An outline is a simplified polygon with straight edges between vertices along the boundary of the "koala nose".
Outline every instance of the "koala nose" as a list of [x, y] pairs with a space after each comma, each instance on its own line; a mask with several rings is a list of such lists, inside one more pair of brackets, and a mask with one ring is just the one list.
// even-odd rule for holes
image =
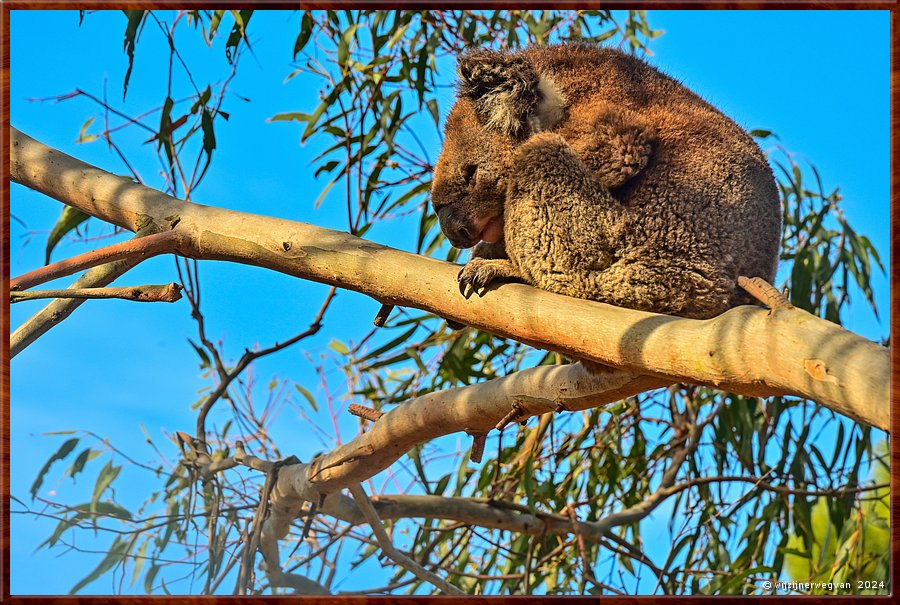
[[442, 230], [452, 245], [457, 248], [466, 248], [470, 247], [474, 244], [470, 229], [464, 225], [456, 224], [446, 226], [442, 225]]
[[452, 210], [449, 206], [443, 206], [437, 210], [437, 214], [442, 231], [454, 247], [461, 248], [466, 248], [470, 247], [476, 243], [475, 238], [477, 234], [473, 234], [474, 228], [465, 221], [460, 219]]

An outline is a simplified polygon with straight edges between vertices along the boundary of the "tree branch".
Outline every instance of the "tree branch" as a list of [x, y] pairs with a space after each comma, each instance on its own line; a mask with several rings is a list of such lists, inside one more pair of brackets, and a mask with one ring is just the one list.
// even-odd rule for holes
[[480, 298], [464, 299], [458, 295], [455, 265], [398, 251], [342, 233], [309, 225], [184, 202], [103, 171], [43, 145], [13, 128], [11, 132], [11, 179], [102, 219], [134, 231], [148, 219], [161, 226], [172, 224], [183, 233], [177, 252], [192, 258], [241, 262], [362, 292], [385, 304], [412, 306], [531, 345], [657, 378], [658, 384], [683, 381], [752, 396], [789, 395], [812, 399], [838, 412], [880, 428], [888, 428], [890, 350], [793, 307], [768, 311], [754, 306], [738, 307], [710, 320], [693, 320], [652, 314], [549, 293], [519, 284], [504, 284]]
[[48, 290], [20, 291], [10, 291], [10, 303], [16, 303], [25, 301], [50, 298], [59, 299], [121, 299], [142, 302], [175, 302], [181, 299], [181, 286], [175, 283], [161, 285], [149, 285], [107, 288], [75, 288]]
[[358, 484], [349, 487], [352, 496], [372, 530], [384, 553], [396, 563], [419, 578], [433, 585], [446, 594], [461, 596], [467, 594], [463, 591], [430, 572], [395, 548], [382, 523], [367, 496], [360, 485]]
[[[41, 336], [64, 320], [83, 303], [84, 299], [56, 299], [26, 321], [10, 335], [10, 358], [14, 357]], [[129, 257], [92, 268], [70, 286], [71, 289], [93, 288], [106, 286], [141, 262], [142, 258]], [[146, 237], [158, 232], [156, 225], [148, 223], [135, 234], [136, 239]]]
[[102, 264], [125, 259], [134, 259], [138, 262], [157, 255], [174, 251], [180, 233], [173, 231], [165, 231], [142, 237], [136, 238], [82, 254], [36, 269], [10, 281], [10, 291], [22, 290]]

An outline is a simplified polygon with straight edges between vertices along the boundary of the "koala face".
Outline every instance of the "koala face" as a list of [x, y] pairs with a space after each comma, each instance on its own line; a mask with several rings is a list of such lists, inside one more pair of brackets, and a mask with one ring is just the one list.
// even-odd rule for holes
[[462, 98], [452, 109], [446, 123], [444, 145], [434, 172], [432, 190], [432, 202], [440, 222], [441, 229], [454, 247], [468, 248], [481, 241], [495, 243], [503, 238], [503, 212], [506, 193], [506, 174], [509, 169], [516, 144], [515, 138], [481, 124], [471, 103]]
[[503, 213], [506, 194], [507, 177], [515, 150], [534, 131], [551, 127], [561, 119], [564, 111], [564, 98], [549, 78], [539, 76], [532, 64], [523, 57], [491, 50], [477, 49], [463, 54], [458, 61], [458, 99], [447, 118], [444, 146], [435, 168], [432, 190], [432, 200], [443, 232], [455, 247], [468, 248], [481, 241], [495, 243], [503, 239]]

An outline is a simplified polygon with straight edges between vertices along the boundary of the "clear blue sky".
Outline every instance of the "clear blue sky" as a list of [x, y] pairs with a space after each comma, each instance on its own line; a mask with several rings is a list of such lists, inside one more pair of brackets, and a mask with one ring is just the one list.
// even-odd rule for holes
[[[748, 129], [761, 128], [777, 132], [785, 146], [817, 165], [827, 191], [839, 186], [844, 194], [843, 208], [856, 230], [870, 237], [887, 264], [889, 247], [889, 12], [788, 11], [649, 11], [650, 26], [666, 32], [651, 44], [651, 62], [685, 83]], [[11, 363], [11, 493], [25, 501], [37, 471], [65, 437], [42, 437], [42, 433], [81, 428], [107, 437], [140, 461], [155, 461], [139, 425], [164, 446], [163, 431], [191, 430], [196, 418], [190, 407], [209, 383], [199, 376], [195, 355], [185, 339], [197, 333], [186, 301], [173, 305], [91, 301], [21, 354]], [[251, 31], [253, 55], [245, 56], [224, 108], [233, 118], [217, 131], [218, 147], [211, 171], [193, 199], [198, 202], [344, 229], [341, 205], [325, 203], [315, 211], [312, 203], [324, 183], [315, 183], [306, 165], [316, 142], [300, 147], [297, 125], [265, 121], [279, 112], [313, 110], [317, 87], [298, 77], [286, 83], [298, 18], [293, 12], [254, 15]], [[127, 101], [120, 103], [126, 57], [121, 48], [125, 19], [120, 11], [87, 15], [79, 29], [77, 11], [13, 11], [11, 21], [11, 124], [43, 142], [110, 171], [125, 174], [125, 168], [102, 143], [74, 144], [82, 125], [91, 115], [103, 120], [98, 108], [82, 98], [61, 103], [28, 101], [81, 89], [101, 97], [106, 89], [111, 103], [133, 115], [155, 106], [165, 94], [166, 47], [157, 32], [146, 31], [138, 50]], [[234, 359], [256, 343], [265, 346], [307, 327], [328, 288], [249, 267], [206, 262], [202, 268], [204, 308], [212, 338], [225, 340], [227, 354]], [[12, 593], [64, 593], [97, 563], [101, 555], [72, 555], [57, 560], [58, 550], [33, 552], [56, 524], [50, 521], [16, 514], [11, 519]], [[15, 276], [41, 265], [46, 234], [61, 210], [60, 204], [18, 186], [12, 187], [11, 274]], [[327, 354], [330, 339], [359, 340], [368, 330], [379, 304], [359, 294], [341, 292], [320, 335], [303, 344], [314, 360]], [[273, 375], [317, 386], [310, 364], [296, 348], [258, 363], [253, 372], [263, 386]], [[182, 53], [193, 58], [197, 82], [224, 78], [227, 74], [221, 43], [208, 51], [196, 35], [183, 35]], [[304, 458], [327, 445], [308, 438], [302, 418], [286, 407], [273, 434], [283, 448]], [[849, 328], [876, 340], [888, 335], [888, 280], [879, 274], [873, 281], [883, 320], [876, 322], [860, 303], [846, 323]], [[40, 495], [72, 503], [88, 501], [97, 468], [77, 483], [58, 479], [64, 466], [59, 464], [47, 477]], [[172, 259], [152, 259], [118, 281], [121, 285], [174, 281]], [[414, 224], [371, 229], [368, 239], [406, 249], [414, 247]], [[125, 500], [135, 505], [143, 501], [147, 481], [138, 474], [120, 479]], [[136, 167], [150, 184], [161, 184], [155, 155], [148, 149]], [[38, 310], [41, 303], [21, 303], [10, 309], [13, 327]], [[93, 247], [64, 241], [54, 256], [55, 261]], [[86, 592], [111, 592], [108, 579], [92, 584]], [[357, 421], [341, 423], [344, 439], [356, 433]], [[103, 550], [82, 531], [78, 546]], [[425, 140], [434, 159], [440, 148], [436, 136]], [[185, 582], [172, 590], [188, 590]]]

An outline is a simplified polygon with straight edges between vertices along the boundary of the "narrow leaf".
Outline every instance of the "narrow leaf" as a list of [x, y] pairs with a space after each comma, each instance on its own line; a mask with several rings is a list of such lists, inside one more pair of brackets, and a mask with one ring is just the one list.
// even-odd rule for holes
[[30, 491], [33, 500], [43, 482], [44, 477], [54, 462], [66, 458], [74, 449], [79, 441], [77, 437], [65, 441], [51, 458], [45, 463], [34, 482]]
[[87, 576], [75, 585], [70, 592], [70, 594], [75, 594], [83, 588], [100, 577], [125, 558], [129, 547], [128, 543], [117, 536], [107, 554], [96, 568]]
[[123, 89], [123, 100], [125, 99], [133, 67], [135, 46], [139, 29], [146, 15], [147, 11], [143, 10], [125, 10], [124, 12], [128, 21], [124, 37], [124, 49], [128, 57], [128, 66], [124, 80]]
[[70, 206], [65, 206], [60, 216], [49, 235], [45, 251], [45, 264], [49, 264], [52, 251], [62, 238], [67, 234], [78, 227], [82, 223], [91, 217], [82, 211]]

